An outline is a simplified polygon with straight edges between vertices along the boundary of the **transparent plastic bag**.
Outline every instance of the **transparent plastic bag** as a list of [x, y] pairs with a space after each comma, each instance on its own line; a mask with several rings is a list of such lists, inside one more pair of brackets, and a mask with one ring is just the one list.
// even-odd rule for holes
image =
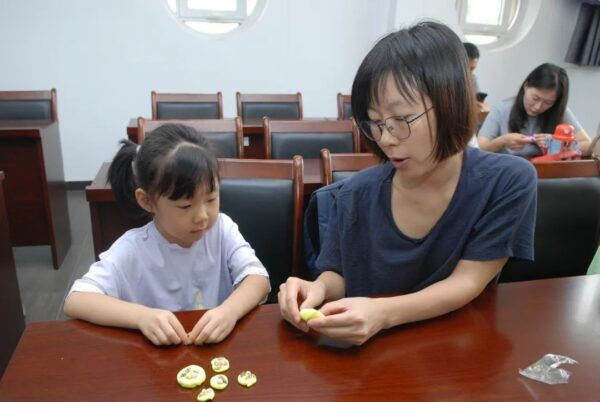
[[558, 367], [562, 364], [575, 364], [578, 362], [569, 357], [560, 355], [551, 354], [547, 354], [539, 360], [523, 370], [519, 369], [520, 374], [531, 379], [550, 384], [560, 384], [568, 382], [571, 374], [569, 371]]

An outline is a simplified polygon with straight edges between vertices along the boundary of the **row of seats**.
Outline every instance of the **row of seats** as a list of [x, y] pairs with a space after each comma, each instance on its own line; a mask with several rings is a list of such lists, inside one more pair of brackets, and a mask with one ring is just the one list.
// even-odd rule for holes
[[[158, 93], [151, 91], [152, 120], [177, 119], [223, 119], [223, 105], [221, 92], [214, 94], [198, 94]], [[56, 89], [48, 91], [0, 91], [0, 120], [57, 120], [57, 112]], [[300, 92], [293, 94], [243, 94], [237, 91], [236, 96], [238, 116], [244, 120], [260, 119], [264, 116], [269, 116], [274, 119], [303, 120], [303, 113], [302, 96]], [[338, 120], [346, 120], [352, 117], [350, 101], [350, 96], [339, 93], [337, 97], [338, 105]]]
[[[151, 94], [152, 120], [173, 119], [223, 119], [223, 112], [222, 93], [206, 94], [158, 93], [152, 90]], [[264, 116], [268, 116], [274, 119], [303, 120], [303, 111], [302, 94], [299, 92], [295, 94], [244, 94], [237, 91], [236, 95], [237, 115], [245, 121], [252, 119], [260, 119]], [[345, 120], [352, 118], [350, 95], [337, 94], [338, 120]]]
[[[264, 136], [264, 154], [266, 159], [290, 159], [295, 155], [299, 155], [305, 158], [319, 158], [321, 149], [326, 148], [335, 153], [348, 153], [359, 152], [360, 146], [360, 137], [358, 129], [353, 120], [274, 120], [268, 116], [262, 119]], [[137, 123], [137, 142], [141, 143], [146, 135], [162, 125], [169, 123], [176, 123], [188, 125], [207, 136], [214, 148], [218, 157], [235, 158], [244, 158], [243, 131], [241, 118], [214, 120], [147, 120], [140, 117]]]

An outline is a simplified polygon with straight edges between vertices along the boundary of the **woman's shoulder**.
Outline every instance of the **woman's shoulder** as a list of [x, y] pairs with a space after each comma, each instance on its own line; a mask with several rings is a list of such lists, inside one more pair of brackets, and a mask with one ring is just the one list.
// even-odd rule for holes
[[536, 170], [530, 162], [523, 158], [507, 154], [487, 152], [480, 149], [470, 148], [464, 152], [468, 152], [467, 159], [468, 166], [473, 176], [487, 182], [516, 182], [525, 185], [528, 183], [536, 182], [537, 178]]
[[515, 99], [515, 97], [509, 97], [495, 103], [491, 111], [494, 112], [504, 115], [509, 113], [514, 103]]
[[343, 192], [353, 192], [362, 191], [366, 188], [370, 188], [373, 186], [379, 186], [384, 180], [390, 176], [393, 168], [390, 163], [384, 163], [367, 168], [357, 172], [345, 180], [343, 187]]

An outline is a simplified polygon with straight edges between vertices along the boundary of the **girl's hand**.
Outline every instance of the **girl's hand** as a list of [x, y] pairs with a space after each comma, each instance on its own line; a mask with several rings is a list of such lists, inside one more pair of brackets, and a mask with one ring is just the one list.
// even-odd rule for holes
[[551, 135], [549, 134], [535, 134], [534, 136], [536, 145], [541, 148], [545, 148], [547, 143], [547, 138]]
[[205, 312], [205, 313], [196, 324], [192, 330], [188, 335], [191, 342], [197, 345], [201, 345], [207, 343], [218, 343], [225, 339], [232, 331], [237, 321], [237, 317], [234, 312], [230, 310], [227, 306], [222, 305]]
[[325, 304], [320, 310], [326, 317], [312, 319], [308, 322], [308, 326], [316, 331], [333, 339], [356, 345], [361, 345], [385, 327], [385, 316], [382, 306], [386, 299], [377, 299], [361, 297], [354, 298], [345, 298]]
[[293, 277], [289, 277], [286, 282], [280, 285], [280, 289], [278, 295], [278, 302], [280, 307], [280, 311], [283, 318], [302, 331], [307, 332], [309, 329], [308, 325], [300, 317], [299, 310], [303, 308], [313, 308], [321, 304], [325, 299], [325, 285], [317, 281], [312, 282]]
[[159, 309], [147, 308], [143, 312], [139, 317], [137, 324], [138, 329], [155, 345], [169, 345], [182, 343], [187, 344], [189, 343], [188, 337], [182, 325], [173, 313], [169, 311]]

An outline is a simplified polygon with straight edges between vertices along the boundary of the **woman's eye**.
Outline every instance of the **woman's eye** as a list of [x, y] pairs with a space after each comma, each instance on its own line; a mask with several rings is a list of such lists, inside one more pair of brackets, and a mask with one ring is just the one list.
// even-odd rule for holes
[[216, 201], [218, 199], [215, 197], [213, 198], [211, 198], [207, 200], [209, 203], [212, 203]]

